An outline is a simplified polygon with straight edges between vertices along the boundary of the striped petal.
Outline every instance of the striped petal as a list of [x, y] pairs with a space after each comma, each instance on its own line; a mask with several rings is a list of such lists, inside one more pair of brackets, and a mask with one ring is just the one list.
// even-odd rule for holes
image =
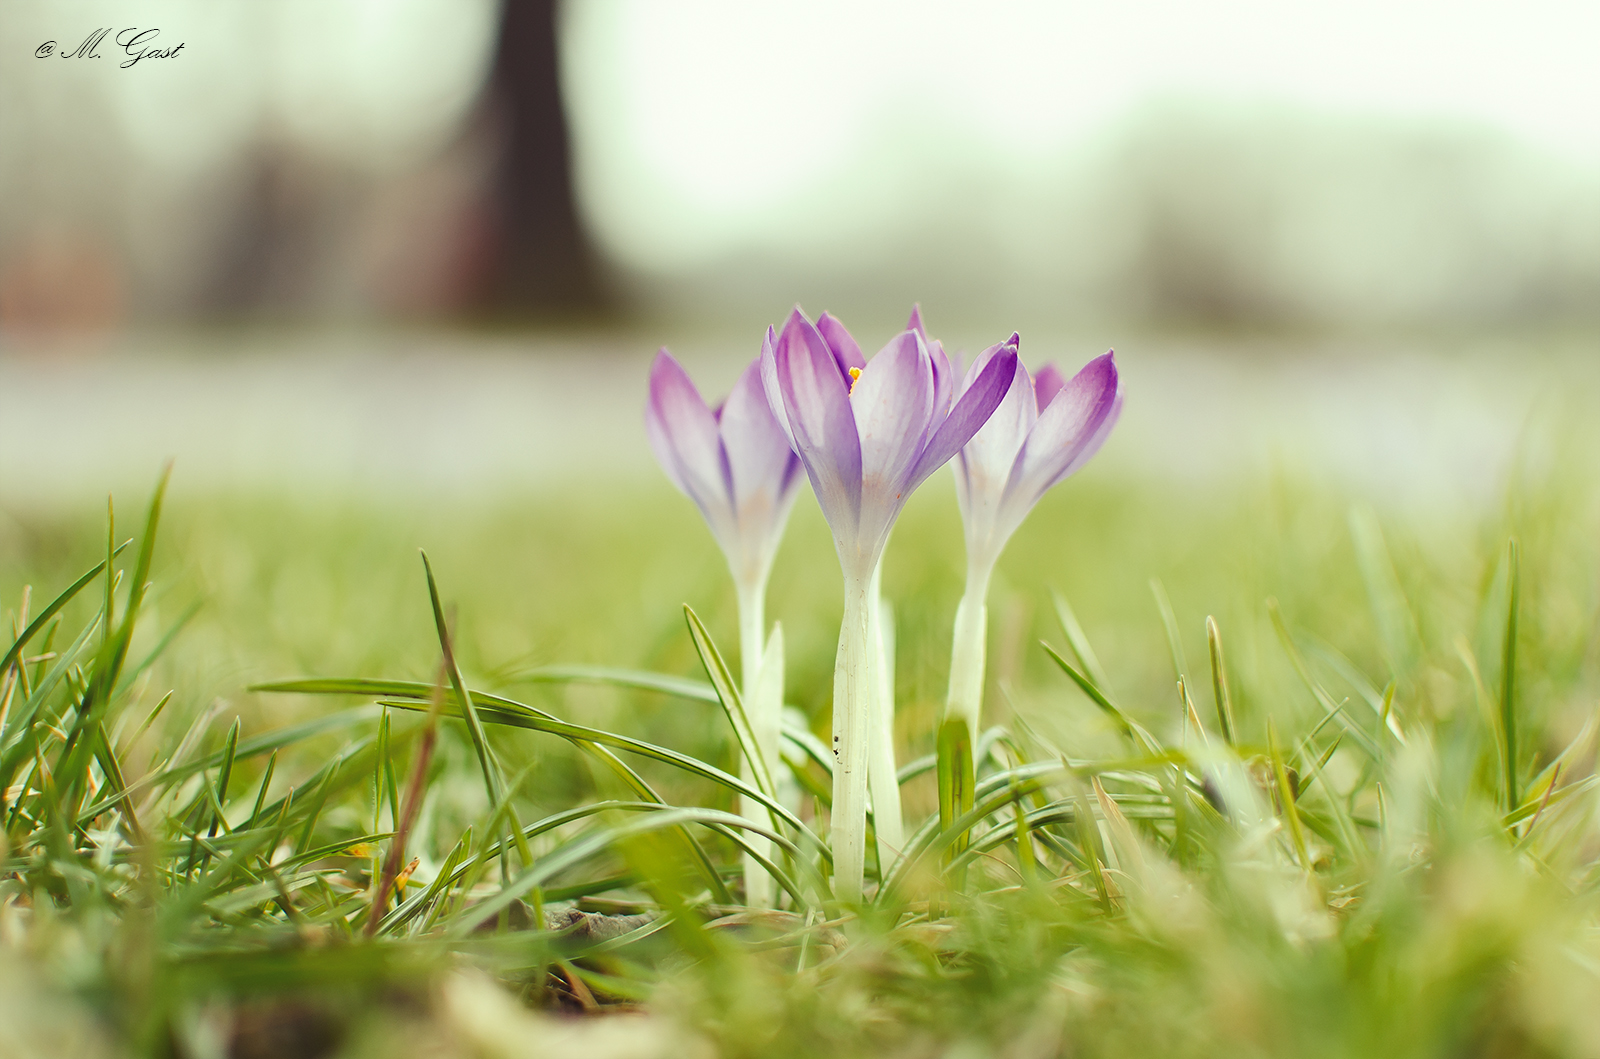
[[735, 385], [723, 407], [719, 421], [719, 431], [730, 472], [733, 507], [739, 521], [741, 534], [747, 537], [764, 535], [768, 529], [765, 525], [776, 514], [785, 496], [793, 493], [800, 465], [770, 407], [762, 387], [760, 362], [748, 366]]
[[1017, 456], [1009, 477], [1003, 502], [1008, 517], [1015, 517], [1018, 522], [1046, 491], [1076, 471], [1098, 451], [1120, 415], [1122, 400], [1120, 377], [1111, 351], [1090, 362], [1059, 390], [1037, 420]]
[[796, 308], [773, 345], [772, 372], [798, 456], [805, 467], [821, 507], [835, 535], [840, 540], [853, 539], [857, 532], [861, 506], [862, 452], [847, 385], [834, 354], [816, 327]]
[[825, 310], [818, 319], [816, 327], [838, 362], [841, 374], [847, 376], [851, 368], [864, 369], [866, 362], [858, 344], [843, 325]]
[[731, 474], [721, 442], [717, 421], [683, 367], [663, 347], [652, 364], [649, 396], [646, 407], [646, 430], [653, 451], [669, 478], [697, 504], [719, 540], [726, 546], [734, 529]]
[[913, 471], [909, 485], [912, 489], [955, 455], [983, 425], [1004, 397], [1011, 384], [1016, 369], [1016, 353], [1014, 347], [1003, 347], [982, 366], [975, 364], [969, 375], [973, 379], [955, 402], [950, 414], [933, 434]]
[[885, 532], [911, 490], [910, 476], [921, 453], [933, 410], [934, 381], [931, 361], [918, 333], [907, 330], [894, 339], [868, 363], [849, 394], [861, 443], [863, 534], [875, 538], [863, 544], [874, 545], [880, 527]]

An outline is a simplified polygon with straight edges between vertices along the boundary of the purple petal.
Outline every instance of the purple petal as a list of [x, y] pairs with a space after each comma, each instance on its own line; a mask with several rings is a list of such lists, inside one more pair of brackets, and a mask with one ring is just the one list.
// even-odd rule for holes
[[759, 360], [762, 386], [770, 410], [789, 443], [792, 451], [796, 448], [794, 437], [791, 429], [778, 382], [775, 356], [776, 336], [773, 328], [769, 326], [764, 337]]
[[935, 424], [942, 421], [948, 414], [951, 405], [956, 377], [954, 369], [940, 342], [933, 341], [926, 344], [932, 365], [934, 385], [933, 420]]
[[652, 363], [649, 398], [646, 407], [646, 427], [651, 447], [666, 473], [683, 492], [695, 501], [719, 537], [731, 519], [731, 479], [715, 419], [683, 367], [663, 348]]
[[775, 342], [773, 358], [777, 383], [795, 443], [795, 449], [805, 467], [822, 510], [837, 538], [854, 537], [860, 521], [862, 458], [860, 440], [850, 402], [849, 391], [833, 353], [818, 330], [796, 308]]
[[1052, 364], [1047, 364], [1037, 372], [1034, 378], [1038, 412], [1043, 412], [1062, 388], [1066, 381], [1059, 370]]
[[[719, 422], [720, 435], [730, 470], [734, 508], [742, 517], [753, 500], [773, 506], [779, 497], [794, 481], [800, 467], [785, 434], [771, 411], [763, 389], [760, 361], [748, 365], [726, 400]], [[741, 525], [741, 532], [747, 532], [752, 528]]]
[[850, 399], [861, 441], [863, 532], [867, 532], [867, 509], [877, 519], [892, 520], [910, 490], [909, 477], [922, 451], [932, 412], [935, 387], [931, 362], [917, 332], [907, 330], [895, 338], [867, 364], [851, 392]]
[[1015, 375], [1016, 353], [1013, 347], [1003, 347], [984, 362], [982, 356], [969, 371], [972, 381], [955, 403], [950, 414], [933, 435], [913, 472], [911, 484], [913, 488], [958, 452], [983, 425], [1004, 397]]
[[864, 369], [866, 362], [858, 344], [843, 325], [834, 317], [825, 310], [819, 318], [816, 326], [838, 363], [841, 375], [848, 378], [850, 368]]
[[1078, 469], [1098, 451], [1120, 414], [1122, 399], [1119, 375], [1111, 351], [1089, 363], [1056, 394], [1033, 428], [1016, 459], [1006, 488], [1005, 505], [1010, 510], [1022, 505], [1024, 515], [1045, 492]]
[[934, 414], [936, 422], [947, 415], [952, 400], [955, 378], [950, 361], [940, 341], [929, 338], [926, 331], [919, 304], [914, 303], [907, 325], [907, 330], [916, 332], [922, 339], [933, 364], [935, 385]]
[[[1020, 451], [1038, 417], [1032, 381], [1019, 357], [1016, 361], [1012, 378], [999, 405], [961, 450], [961, 458], [971, 490], [989, 495], [997, 503]], [[1015, 349], [1009, 345], [991, 347], [980, 355], [980, 362], [987, 362], [1003, 349]]]

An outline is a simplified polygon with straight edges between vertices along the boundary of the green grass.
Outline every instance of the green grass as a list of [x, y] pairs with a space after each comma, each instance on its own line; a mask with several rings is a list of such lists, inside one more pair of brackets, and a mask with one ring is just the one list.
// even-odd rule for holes
[[[1034, 1055], [1591, 1055], [1600, 1050], [1595, 731], [1600, 695], [1600, 493], [1588, 463], [1569, 454], [1518, 474], [1494, 509], [1471, 516], [1374, 511], [1308, 473], [1240, 483], [1118, 482], [1093, 470], [1047, 497], [1002, 559], [993, 596], [978, 810], [940, 833], [934, 770], [910, 767], [904, 789], [913, 847], [863, 909], [838, 908], [826, 890], [826, 774], [794, 734], [787, 754], [806, 794], [772, 816], [791, 893], [785, 913], [738, 913], [737, 739], [683, 618], [687, 602], [725, 653], [736, 640], [732, 587], [692, 506], [662, 485], [490, 499], [186, 496], [179, 473], [159, 525], [119, 497], [110, 583], [95, 575], [20, 647], [4, 688], [5, 879], [0, 884], [0, 1027], [21, 1054], [528, 1054], [528, 1041], [594, 1051], [607, 1033], [640, 1035], [655, 1049], [740, 1055], [977, 1054]], [[908, 766], [932, 754], [963, 560], [953, 495], [942, 475], [907, 508], [888, 555], [884, 586], [898, 614], [898, 760]], [[778, 560], [768, 604], [789, 643], [788, 695], [812, 733], [824, 733], [841, 595], [830, 543], [813, 503], [802, 501]], [[54, 597], [107, 558], [105, 522], [86, 501], [81, 512], [12, 510], [0, 525], [0, 599], [17, 634]], [[374, 881], [418, 858], [400, 904], [373, 918]], [[560, 931], [537, 928], [573, 904], [631, 918]], [[645, 1009], [648, 1019], [555, 1024], [538, 1011]], [[403, 851], [394, 850], [419, 755], [426, 762]]]

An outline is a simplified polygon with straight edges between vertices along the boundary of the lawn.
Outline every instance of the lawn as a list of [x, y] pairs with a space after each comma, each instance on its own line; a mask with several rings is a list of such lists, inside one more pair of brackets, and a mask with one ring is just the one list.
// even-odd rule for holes
[[[1491, 503], [1465, 514], [1379, 506], [1310, 470], [1190, 483], [1121, 478], [1092, 466], [1045, 497], [1003, 555], [992, 592], [976, 810], [941, 827], [934, 751], [965, 557], [948, 471], [923, 486], [896, 527], [882, 576], [896, 631], [895, 738], [910, 842], [896, 865], [869, 864], [865, 903], [841, 906], [827, 881], [827, 739], [841, 605], [838, 562], [817, 505], [803, 494], [775, 565], [767, 612], [785, 628], [790, 733], [770, 821], [792, 891], [773, 909], [744, 908], [734, 787], [740, 746], [682, 609], [691, 606], [731, 664], [738, 642], [734, 595], [721, 557], [691, 504], [663, 483], [464, 497], [191, 492], [177, 467], [155, 526], [148, 496], [116, 496], [111, 585], [98, 573], [6, 660], [0, 747], [7, 848], [0, 903], [0, 1054], [165, 1055], [1104, 1055], [1505, 1056], [1600, 1054], [1596, 730], [1600, 690], [1600, 499], [1591, 450], [1574, 437], [1529, 446]], [[106, 512], [87, 491], [80, 506], [12, 508], [0, 524], [0, 599], [12, 638], [107, 555]], [[397, 902], [377, 882], [416, 859]], [[395, 825], [415, 793], [418, 813], [395, 856]], [[440, 662], [447, 638], [464, 686]]]

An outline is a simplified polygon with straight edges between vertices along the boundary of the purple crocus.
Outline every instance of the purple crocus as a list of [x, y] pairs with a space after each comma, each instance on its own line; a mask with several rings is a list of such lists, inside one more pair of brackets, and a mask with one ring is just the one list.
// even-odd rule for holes
[[985, 359], [956, 397], [951, 366], [941, 347], [926, 338], [919, 314], [868, 363], [845, 327], [825, 312], [814, 325], [797, 307], [778, 333], [769, 329], [761, 360], [762, 379], [772, 411], [804, 466], [833, 535], [844, 578], [845, 606], [835, 673], [833, 747], [835, 758], [832, 828], [836, 894], [847, 901], [859, 900], [864, 862], [869, 718], [878, 661], [872, 617], [875, 575], [893, 524], [914, 489], [965, 446], [1003, 399], [1015, 373], [1016, 350], [1007, 346]]
[[1122, 405], [1120, 378], [1111, 351], [1093, 360], [1068, 381], [1051, 365], [1032, 377], [1015, 354], [1020, 339], [1014, 334], [1008, 343], [983, 351], [968, 370], [961, 389], [977, 386], [997, 360], [1013, 365], [1005, 398], [952, 462], [964, 525], [968, 557], [966, 590], [957, 612], [946, 716], [963, 718], [974, 741], [981, 707], [986, 629], [985, 601], [992, 569], [1007, 542], [1044, 493], [1076, 471], [1098, 451], [1118, 419]]
[[663, 347], [652, 364], [646, 427], [652, 449], [669, 478], [697, 505], [723, 551], [739, 590], [764, 585], [797, 491], [799, 463], [763, 392], [759, 362], [752, 362], [741, 375], [725, 402], [710, 409], [680, 363]]
[[1003, 398], [1015, 368], [1015, 348], [997, 351], [969, 374], [959, 399], [953, 400], [952, 368], [940, 344], [927, 340], [917, 311], [906, 328], [868, 363], [845, 327], [825, 312], [814, 325], [797, 307], [778, 334], [769, 329], [761, 360], [762, 380], [773, 412], [806, 470], [831, 529], [846, 579], [866, 579], [877, 566], [892, 525], [913, 490], [966, 445]]
[[[739, 610], [742, 680], [741, 696], [769, 775], [777, 775], [783, 679], [782, 637], [779, 628], [766, 637], [764, 619], [765, 592], [773, 560], [798, 490], [800, 463], [770, 408], [762, 386], [759, 361], [750, 363], [724, 403], [710, 409], [685, 371], [672, 355], [662, 348], [652, 365], [645, 421], [650, 444], [668, 477], [696, 503], [725, 555], [735, 583]], [[746, 859], [746, 897], [751, 905], [767, 904], [771, 894], [769, 877]], [[765, 810], [758, 805], [745, 805], [744, 814], [758, 824], [765, 822]]]

